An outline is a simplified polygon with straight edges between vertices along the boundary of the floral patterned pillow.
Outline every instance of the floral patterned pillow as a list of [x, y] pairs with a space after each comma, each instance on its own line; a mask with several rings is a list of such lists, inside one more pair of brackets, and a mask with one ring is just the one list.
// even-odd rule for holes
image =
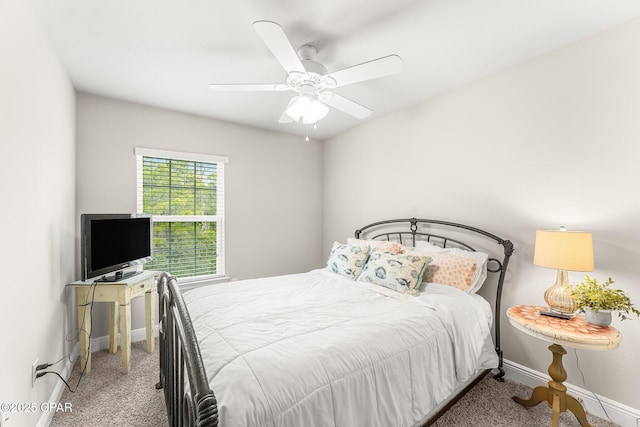
[[383, 251], [374, 247], [361, 275], [358, 277], [358, 281], [368, 282], [383, 286], [396, 291], [412, 295], [419, 295], [419, 286], [426, 266], [431, 262], [431, 258], [427, 256], [415, 254], [396, 254]]
[[343, 275], [355, 280], [361, 273], [369, 255], [370, 250], [369, 246], [353, 246], [342, 244], [338, 242], [334, 242], [327, 263], [327, 269], [335, 273]]
[[474, 278], [477, 266], [475, 260], [453, 254], [443, 253], [431, 253], [432, 262], [428, 265], [424, 272], [423, 279], [424, 282], [442, 284], [454, 287], [466, 292], [470, 289]]
[[476, 268], [474, 277], [470, 288], [466, 293], [475, 293], [480, 289], [487, 277], [487, 267], [489, 255], [482, 252], [467, 250], [456, 248], [443, 248], [435, 246], [427, 242], [419, 241], [416, 244], [415, 251], [421, 254], [430, 254], [434, 252], [452, 254], [467, 258], [473, 259], [476, 263]]

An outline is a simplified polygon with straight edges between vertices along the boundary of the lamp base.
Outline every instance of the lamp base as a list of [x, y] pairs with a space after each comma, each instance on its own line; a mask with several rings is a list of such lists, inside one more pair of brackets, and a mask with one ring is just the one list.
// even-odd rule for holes
[[571, 291], [571, 287], [568, 282], [568, 272], [563, 270], [557, 270], [556, 281], [550, 288], [545, 291], [544, 298], [551, 314], [544, 314], [559, 318], [568, 319], [575, 312], [577, 308], [575, 300], [572, 295]]
[[551, 310], [547, 310], [545, 311], [541, 311], [540, 314], [543, 315], [551, 317], [559, 318], [567, 320], [571, 319], [573, 316], [571, 315], [558, 312]]

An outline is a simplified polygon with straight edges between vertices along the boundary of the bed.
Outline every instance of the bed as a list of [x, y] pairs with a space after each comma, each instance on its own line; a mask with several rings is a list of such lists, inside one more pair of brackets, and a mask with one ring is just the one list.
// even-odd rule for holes
[[[310, 426], [427, 426], [492, 369], [498, 381], [504, 376], [500, 339], [500, 302], [509, 260], [514, 248], [511, 242], [472, 226], [444, 221], [411, 218], [376, 222], [358, 229], [348, 243], [334, 243], [326, 267], [300, 274], [239, 281], [196, 289], [181, 294], [174, 278], [163, 272], [158, 287], [160, 306], [160, 387], [164, 389], [169, 424], [173, 426], [268, 426], [291, 427]], [[446, 263], [457, 261], [455, 281], [464, 265], [465, 286], [448, 282]], [[419, 266], [406, 275], [411, 283], [394, 274], [396, 264], [405, 271], [412, 262]], [[483, 294], [492, 296], [485, 299], [476, 293], [481, 286]]]

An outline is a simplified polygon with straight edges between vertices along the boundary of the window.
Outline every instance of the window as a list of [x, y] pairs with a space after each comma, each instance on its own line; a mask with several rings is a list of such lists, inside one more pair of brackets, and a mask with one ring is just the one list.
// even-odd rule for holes
[[224, 165], [227, 161], [226, 157], [192, 154], [140, 148], [136, 148], [137, 164], [137, 209], [139, 213], [153, 214], [153, 261], [145, 265], [145, 269], [166, 271], [181, 279], [201, 279], [224, 275]]

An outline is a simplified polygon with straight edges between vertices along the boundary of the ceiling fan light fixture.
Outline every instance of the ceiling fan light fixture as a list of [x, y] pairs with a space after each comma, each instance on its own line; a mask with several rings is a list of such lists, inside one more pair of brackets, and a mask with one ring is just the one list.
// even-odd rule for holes
[[324, 104], [316, 99], [314, 96], [305, 94], [293, 97], [285, 111], [286, 115], [296, 122], [301, 122], [305, 124], [313, 124], [324, 118], [328, 114], [329, 108]]

